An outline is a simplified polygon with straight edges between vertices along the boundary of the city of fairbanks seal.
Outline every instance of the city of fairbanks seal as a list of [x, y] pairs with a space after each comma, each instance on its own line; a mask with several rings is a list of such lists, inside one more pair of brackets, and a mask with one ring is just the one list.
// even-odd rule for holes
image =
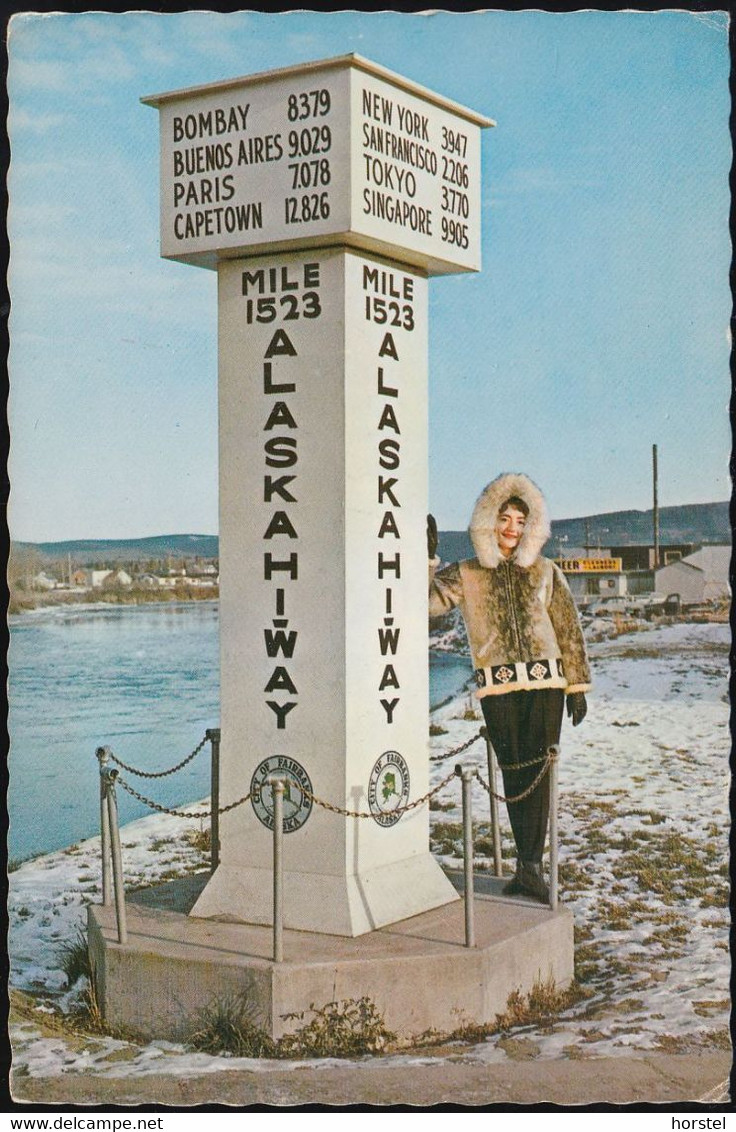
[[369, 781], [368, 794], [369, 807], [375, 821], [383, 827], [391, 827], [399, 821], [409, 798], [410, 784], [409, 768], [403, 757], [397, 751], [387, 751], [379, 756], [372, 769]]
[[270, 756], [260, 762], [253, 773], [250, 786], [251, 802], [254, 812], [263, 825], [272, 830], [274, 826], [274, 811], [273, 790], [269, 780], [275, 776], [284, 780], [283, 821], [283, 833], [291, 833], [302, 827], [309, 818], [312, 808], [312, 783], [306, 770], [300, 763], [293, 759], [281, 756]]

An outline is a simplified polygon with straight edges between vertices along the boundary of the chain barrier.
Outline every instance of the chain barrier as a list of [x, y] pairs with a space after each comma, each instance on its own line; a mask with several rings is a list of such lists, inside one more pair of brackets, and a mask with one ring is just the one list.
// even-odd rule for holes
[[[117, 777], [117, 781], [128, 794], [155, 811], [179, 817], [195, 817], [204, 818], [211, 817], [214, 813], [223, 814], [243, 804], [251, 798], [250, 792], [235, 802], [214, 811], [211, 809], [193, 814], [163, 806], [137, 791], [121, 777]], [[186, 766], [203, 748], [210, 738], [206, 735], [193, 751], [178, 764], [168, 770], [160, 772], [147, 772], [139, 770], [122, 761], [110, 749], [109, 758], [120, 767], [131, 773], [141, 777], [153, 779], [167, 776]], [[306, 798], [322, 808], [340, 815], [357, 818], [375, 818], [372, 812], [349, 810], [335, 805], [317, 797], [305, 789], [299, 788]], [[451, 781], [455, 774], [454, 770], [436, 786], [420, 798], [390, 812], [402, 815], [418, 807], [426, 802]], [[438, 757], [434, 757], [429, 761], [443, 761], [452, 756], [456, 756], [466, 750], [482, 735], [480, 731], [462, 744]]]
[[[328, 811], [344, 816], [363, 819], [374, 818], [378, 815], [371, 812], [349, 810], [320, 799], [301, 786], [299, 786], [301, 793], [315, 804]], [[421, 797], [403, 806], [399, 806], [389, 812], [393, 815], [402, 815], [413, 810], [426, 802], [451, 781], [456, 776], [454, 770], [446, 778]]]
[[[545, 757], [514, 765], [516, 770], [544, 761], [544, 765], [532, 783], [518, 795], [511, 797], [496, 793], [483, 778], [477, 768], [464, 768], [459, 764], [436, 785], [420, 797], [389, 812], [396, 820], [428, 802], [458, 776], [462, 779], [463, 809], [463, 853], [465, 860], [465, 946], [474, 947], [473, 847], [471, 781], [474, 776], [491, 798], [510, 804], [520, 802], [530, 796], [550, 770], [552, 809], [550, 819], [550, 906], [554, 912], [557, 906], [557, 776], [555, 772], [559, 749], [551, 745]], [[117, 765], [143, 777], [158, 778], [173, 773], [191, 761], [211, 737], [209, 731], [195, 750], [177, 766], [165, 772], [149, 773], [137, 771], [116, 758], [108, 748], [99, 748], [103, 811], [101, 818], [102, 878], [103, 903], [110, 904], [107, 853], [111, 853], [119, 944], [127, 943], [124, 890], [115, 787], [117, 783], [131, 796], [155, 811], [181, 818], [213, 818], [233, 810], [251, 799], [252, 791], [227, 806], [192, 812], [169, 808], [152, 800], [136, 790], [120, 776], [119, 770], [105, 767], [106, 758], [112, 758]], [[282, 780], [273, 783], [274, 819], [273, 875], [274, 880], [273, 932], [274, 936], [273, 961], [277, 963], [283, 960], [283, 804], [284, 784]], [[312, 803], [335, 814], [358, 819], [375, 819], [378, 815], [372, 811], [350, 810], [325, 801], [299, 785], [301, 794]], [[462, 753], [484, 734], [482, 730], [458, 746], [431, 761], [444, 760]], [[491, 809], [494, 837], [498, 835], [497, 814], [492, 800]], [[496, 853], [496, 872], [502, 876], [499, 841]], [[213, 820], [211, 826], [213, 845], [217, 844], [217, 821]], [[218, 856], [212, 853], [212, 872], [217, 868]], [[213, 780], [212, 800], [217, 801], [217, 790]], [[217, 751], [213, 743], [213, 759]]]
[[156, 772], [148, 772], [140, 770], [127, 764], [121, 760], [109, 749], [109, 758], [120, 767], [128, 772], [140, 777], [152, 779], [165, 777], [174, 773], [181, 769], [197, 756], [209, 740], [209, 735], [205, 736], [195, 749], [179, 763], [167, 770]]
[[475, 743], [478, 739], [482, 737], [482, 731], [473, 735], [466, 741], [455, 748], [440, 755], [430, 756], [429, 762], [438, 762], [445, 761], [448, 757], [456, 756], [466, 750]]
[[[130, 795], [156, 811], [174, 816], [189, 818], [193, 817], [202, 818], [211, 817], [214, 811], [210, 810], [192, 813], [168, 808], [148, 798], [137, 791], [127, 783], [121, 776], [115, 779], [123, 788]], [[251, 791], [244, 796], [227, 806], [218, 808], [216, 812], [222, 814], [234, 809], [247, 801], [251, 798]]]
[[[153, 810], [173, 816], [207, 818], [215, 814], [225, 814], [251, 799], [251, 791], [235, 802], [215, 810], [198, 811], [194, 814], [166, 807], [141, 794], [119, 775], [116, 780], [127, 793]], [[498, 764], [503, 769], [518, 770], [544, 762], [544, 766], [529, 787], [518, 795], [510, 797], [494, 792], [476, 768], [475, 775], [488, 794], [506, 803], [517, 803], [526, 799], [537, 787], [548, 771], [554, 756], [548, 754], [519, 764]], [[158, 778], [168, 776], [188, 764], [202, 749], [208, 741], [207, 735], [198, 746], [180, 763], [166, 771], [158, 772], [146, 772], [135, 769], [119, 759], [110, 751], [109, 756], [117, 765], [134, 774], [147, 778]], [[326, 801], [300, 786], [301, 793], [314, 804], [328, 811], [343, 816], [361, 819], [370, 819], [375, 817], [373, 812], [350, 810]], [[426, 803], [457, 776], [454, 770], [439, 783], [421, 797], [390, 812], [401, 816]], [[439, 756], [432, 756], [429, 761], [438, 762], [462, 754], [484, 734], [480, 731], [463, 743]]]
[[[497, 799], [506, 803], [517, 803], [522, 801], [529, 797], [541, 782], [549, 770], [556, 756], [548, 753], [544, 758], [544, 765], [539, 773], [531, 784], [523, 791], [518, 795], [508, 797], [502, 794], [499, 794], [492, 790], [490, 786], [482, 777], [480, 773], [476, 770], [475, 775], [486, 792]], [[538, 759], [533, 761], [537, 762], [542, 761]], [[525, 764], [517, 764], [520, 766]]]
[[[174, 816], [204, 818], [212, 816], [213, 810], [190, 813], [165, 807], [137, 791], [120, 776], [115, 780], [130, 795], [156, 811]], [[356, 811], [343, 808], [319, 798], [300, 785], [299, 791], [308, 799], [319, 807], [342, 816], [365, 819], [375, 817], [374, 812]], [[401, 815], [411, 811], [425, 803], [449, 783], [456, 776], [454, 770], [427, 793], [415, 800], [389, 812]], [[218, 814], [226, 813], [251, 799], [251, 791], [237, 801], [217, 810]]]

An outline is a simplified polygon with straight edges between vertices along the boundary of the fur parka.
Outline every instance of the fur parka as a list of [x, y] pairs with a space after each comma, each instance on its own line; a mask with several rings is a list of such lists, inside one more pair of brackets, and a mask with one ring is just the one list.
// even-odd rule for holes
[[[538, 487], [524, 474], [506, 472], [486, 487], [474, 506], [469, 531], [476, 557], [436, 570], [439, 560], [430, 564], [429, 617], [441, 615], [458, 605], [465, 621], [480, 696], [538, 688], [562, 688], [567, 694], [589, 690], [590, 674], [585, 645], [575, 605], [563, 574], [556, 564], [539, 554], [551, 532], [545, 501]], [[529, 510], [522, 536], [512, 556], [506, 560], [499, 547], [495, 528], [502, 505], [513, 495], [523, 500]]]

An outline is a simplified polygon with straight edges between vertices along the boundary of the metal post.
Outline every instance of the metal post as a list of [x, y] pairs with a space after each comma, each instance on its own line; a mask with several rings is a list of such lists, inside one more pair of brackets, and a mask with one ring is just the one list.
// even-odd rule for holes
[[117, 803], [114, 786], [114, 782], [118, 775], [118, 770], [113, 769], [106, 771], [106, 790], [110, 832], [110, 838], [116, 914], [118, 933], [118, 942], [124, 945], [127, 941], [127, 928], [123, 881], [122, 860], [118, 818]]
[[219, 837], [220, 747], [220, 739], [221, 733], [220, 728], [212, 728], [206, 730], [206, 736], [211, 745], [211, 797], [210, 801], [211, 817], [211, 870], [213, 874], [219, 863], [219, 854], [220, 850]]
[[284, 783], [282, 779], [275, 778], [270, 780], [274, 805], [273, 874], [273, 956], [274, 962], [278, 963], [283, 960], [283, 809]]
[[653, 443], [652, 450], [653, 478], [653, 528], [654, 550], [654, 569], [656, 570], [660, 564], [659, 558], [660, 552], [659, 505], [658, 504], [658, 476], [657, 445]]
[[106, 783], [107, 765], [111, 750], [107, 747], [99, 747], [95, 752], [99, 762], [100, 782], [100, 818], [101, 832], [102, 906], [108, 906], [112, 904], [112, 891], [110, 871], [110, 835]]
[[465, 946], [471, 948], [475, 946], [474, 929], [474, 884], [473, 865], [474, 857], [472, 827], [472, 781], [475, 775], [475, 770], [461, 767], [458, 763], [454, 772], [462, 778], [463, 849], [464, 863], [465, 928]]
[[488, 771], [490, 792], [490, 813], [493, 842], [494, 873], [495, 877], [503, 877], [503, 872], [498, 802], [496, 784], [496, 766], [495, 755], [487, 729], [484, 725], [480, 730], [486, 742]]
[[550, 761], [549, 775], [550, 779], [550, 906], [553, 911], [557, 909], [558, 897], [558, 768], [559, 746], [553, 745], [548, 750]]

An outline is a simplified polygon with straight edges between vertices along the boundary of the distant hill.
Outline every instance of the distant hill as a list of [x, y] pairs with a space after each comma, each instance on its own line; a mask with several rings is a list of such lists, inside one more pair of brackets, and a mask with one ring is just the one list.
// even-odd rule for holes
[[[558, 556], [562, 538], [564, 554], [586, 545], [586, 521], [591, 548], [653, 543], [653, 513], [651, 509], [646, 511], [633, 510], [605, 513], [584, 517], [552, 521], [552, 536], [544, 549], [548, 556]], [[731, 535], [728, 501], [700, 504], [682, 505], [659, 508], [660, 544], [698, 543], [731, 544]], [[445, 561], [453, 561], [474, 555], [467, 531], [450, 531], [440, 533], [440, 556]]]
[[217, 558], [219, 541], [217, 535], [187, 534], [172, 534], [125, 540], [73, 540], [58, 542], [32, 543], [14, 543], [15, 547], [33, 549], [46, 559], [54, 560], [71, 558], [76, 567], [103, 561], [107, 562], [120, 561], [133, 562], [151, 559], [164, 559], [170, 556], [176, 558]]
[[[48, 560], [66, 560], [70, 555], [75, 566], [102, 562], [124, 561], [132, 562], [167, 558], [216, 558], [220, 552], [217, 535], [174, 534], [128, 540], [76, 540], [40, 543], [15, 543], [14, 547], [33, 549]], [[563, 539], [565, 552], [584, 547], [587, 521], [591, 547], [644, 544], [653, 542], [652, 509], [645, 511], [621, 511], [553, 521], [551, 538], [546, 549], [548, 555], [558, 555], [559, 539]], [[726, 501], [666, 507], [660, 508], [660, 540], [662, 544], [694, 543], [731, 544], [728, 505]], [[443, 560], [450, 561], [471, 556], [473, 552], [467, 531], [440, 532], [440, 553]]]

